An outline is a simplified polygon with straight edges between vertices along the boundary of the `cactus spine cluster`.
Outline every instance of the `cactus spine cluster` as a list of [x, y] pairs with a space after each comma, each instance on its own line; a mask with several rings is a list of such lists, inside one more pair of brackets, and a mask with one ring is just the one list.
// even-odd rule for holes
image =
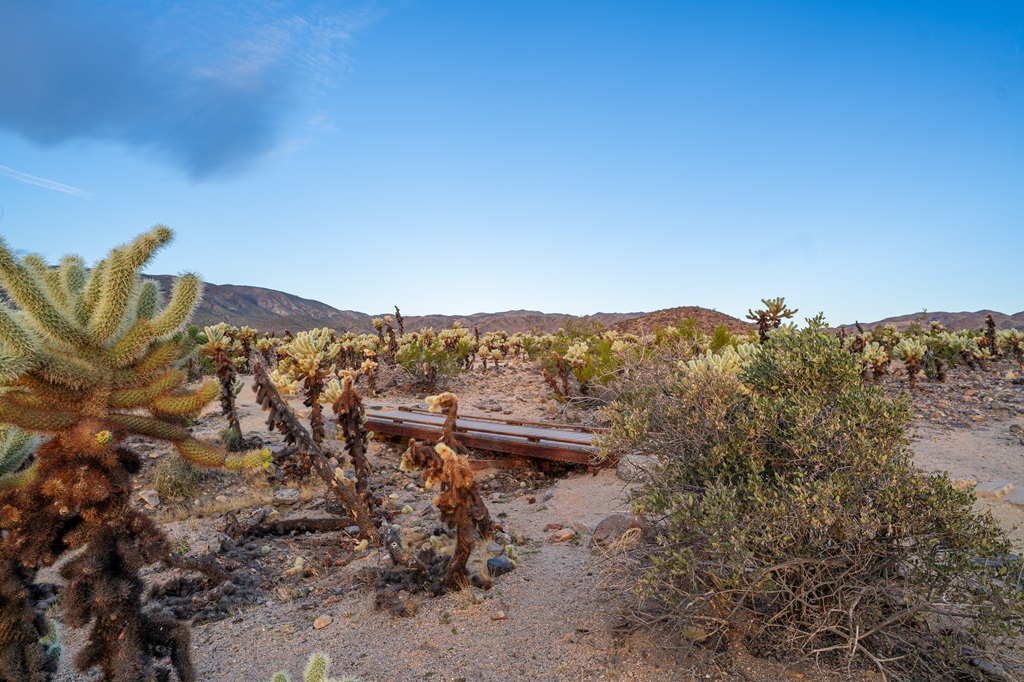
[[30, 473], [14, 485], [0, 486], [0, 527], [5, 529], [0, 548], [0, 681], [47, 680], [53, 671], [43, 640], [49, 629], [36, 606], [35, 573], [70, 551], [78, 553], [61, 568], [63, 619], [75, 628], [94, 622], [88, 642], [75, 661], [83, 671], [98, 667], [104, 682], [166, 679], [168, 672], [157, 662], [166, 656], [182, 682], [196, 679], [190, 660], [188, 627], [168, 616], [142, 612], [142, 583], [137, 570], [168, 555], [168, 540], [147, 517], [131, 508], [132, 476], [142, 467], [139, 455], [124, 445], [128, 436], [140, 435], [169, 441], [185, 458], [205, 466], [251, 467], [269, 461], [269, 451], [234, 456], [193, 439], [184, 424], [218, 395], [215, 381], [188, 390], [186, 373], [178, 365], [187, 351], [178, 335], [199, 300], [202, 282], [192, 273], [178, 278], [166, 306], [154, 281], [142, 281], [138, 271], [173, 237], [169, 228], [159, 226], [111, 252], [89, 271], [78, 256], [66, 256], [56, 268], [34, 255], [20, 259], [0, 240], [0, 285], [9, 303], [0, 303], [0, 423], [51, 436], [38, 450]]

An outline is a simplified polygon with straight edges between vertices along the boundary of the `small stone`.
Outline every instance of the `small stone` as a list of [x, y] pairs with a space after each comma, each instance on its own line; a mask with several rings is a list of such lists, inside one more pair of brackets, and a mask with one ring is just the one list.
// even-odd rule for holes
[[492, 554], [499, 554], [504, 552], [504, 546], [499, 544], [495, 542], [490, 542], [487, 547], [487, 551]]
[[577, 537], [577, 532], [571, 529], [563, 528], [552, 535], [548, 538], [552, 542], [559, 543], [571, 540]]
[[506, 615], [503, 611], [499, 610], [499, 611], [494, 612], [491, 616], [492, 621], [500, 621], [506, 619]]
[[550, 523], [545, 526], [545, 530], [549, 530], [554, 531], [560, 530], [564, 527], [560, 524], [556, 523]]
[[507, 533], [503, 532], [499, 532], [495, 534], [495, 542], [499, 545], [503, 547], [513, 543], [513, 538]]
[[318, 629], [317, 630], [325, 628], [333, 622], [333, 618], [327, 614], [316, 619], [313, 624], [314, 629]]
[[301, 494], [299, 490], [294, 488], [283, 488], [274, 492], [273, 497], [273, 503], [276, 505], [292, 505], [297, 504], [300, 500]]
[[142, 490], [138, 492], [138, 497], [151, 508], [156, 508], [160, 503], [160, 497], [156, 490]]
[[152, 459], [156, 459], [160, 457], [160, 454], [157, 452], [153, 452], [149, 454], [149, 458]]
[[487, 560], [487, 566], [488, 574], [492, 577], [498, 577], [512, 571], [515, 567], [514, 563], [505, 555], [498, 555]]
[[503, 497], [501, 493], [496, 493], [491, 494], [491, 501], [500, 501]]
[[216, 495], [215, 497], [215, 501], [222, 503], [224, 503], [228, 501], [228, 497], [224, 495]]
[[546, 502], [551, 500], [554, 494], [554, 490], [550, 489], [545, 492], [545, 493], [542, 498], [544, 502]]
[[618, 540], [628, 533], [634, 534], [641, 539], [646, 533], [646, 526], [638, 517], [628, 514], [613, 514], [600, 522], [593, 533], [593, 541], [595, 545], [606, 546]]
[[984, 421], [984, 417], [980, 416], [975, 416], [971, 419], [975, 422], [980, 422]]
[[1006, 482], [987, 482], [980, 483], [973, 489], [977, 497], [989, 499], [999, 499], [1005, 496], [1014, 489], [1013, 484]]
[[645, 479], [654, 471], [658, 464], [658, 460], [654, 457], [643, 455], [627, 455], [620, 459], [616, 469], [617, 476], [622, 480], [628, 482], [640, 481]]

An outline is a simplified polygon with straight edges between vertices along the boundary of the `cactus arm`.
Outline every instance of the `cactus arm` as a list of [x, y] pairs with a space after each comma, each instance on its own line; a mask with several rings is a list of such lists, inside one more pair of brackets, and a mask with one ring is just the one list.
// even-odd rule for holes
[[46, 291], [59, 307], [66, 308], [67, 296], [61, 284], [59, 271], [49, 266], [42, 257], [37, 254], [29, 254], [22, 259], [22, 263], [45, 287]]
[[135, 272], [130, 266], [129, 258], [123, 249], [115, 249], [108, 258], [108, 264], [104, 274], [104, 281], [96, 310], [90, 321], [89, 331], [97, 342], [108, 341], [122, 325], [136, 280]]
[[185, 273], [176, 279], [172, 289], [170, 300], [161, 313], [150, 322], [150, 334], [155, 338], [164, 338], [181, 330], [188, 321], [202, 296], [203, 284], [199, 277], [192, 273]]
[[149, 320], [155, 315], [160, 303], [160, 292], [156, 282], [152, 280], [147, 280], [141, 285], [137, 299], [135, 314], [137, 320]]
[[38, 468], [34, 465], [26, 469], [15, 473], [4, 474], [0, 474], [0, 490], [14, 488], [23, 486], [31, 482], [35, 478]]
[[115, 390], [111, 394], [109, 401], [111, 407], [120, 409], [147, 405], [158, 397], [183, 385], [187, 379], [185, 373], [178, 369], [171, 369], [144, 385]]
[[4, 342], [13, 353], [28, 357], [35, 355], [39, 350], [38, 344], [32, 337], [18, 322], [16, 312], [5, 303], [0, 300], [0, 341]]
[[205, 382], [194, 392], [180, 394], [160, 395], [151, 401], [150, 406], [153, 411], [166, 415], [193, 417], [220, 394], [220, 385], [215, 381], [210, 380]]
[[61, 282], [69, 301], [77, 301], [86, 283], [87, 275], [82, 259], [74, 255], [70, 255], [63, 258], [60, 265], [59, 270]]
[[33, 362], [28, 358], [19, 354], [12, 353], [6, 345], [0, 343], [0, 382], [10, 382], [15, 381], [21, 376], [35, 368]]
[[329, 666], [329, 658], [323, 654], [313, 654], [310, 658], [304, 672], [304, 682], [327, 682], [327, 677]]
[[107, 416], [108, 420], [118, 427], [132, 433], [175, 442], [191, 438], [188, 429], [183, 426], [140, 415], [114, 413]]
[[86, 325], [92, 316], [99, 299], [104, 279], [104, 273], [108, 263], [104, 260], [96, 264], [89, 274], [88, 278], [75, 308], [75, 315], [80, 325]]
[[0, 396], [0, 422], [14, 425], [27, 430], [49, 432], [58, 431], [70, 428], [78, 421], [77, 415], [41, 409], [21, 404], [12, 399], [14, 394]]
[[77, 357], [46, 353], [39, 358], [39, 374], [53, 383], [76, 389], [83, 388], [100, 383], [101, 376], [95, 365], [86, 360]]
[[29, 269], [19, 263], [4, 242], [0, 241], [0, 280], [11, 299], [32, 315], [33, 320], [43, 331], [57, 340], [72, 345], [77, 345], [83, 341], [81, 330], [56, 307], [53, 300], [44, 290], [40, 282]]
[[38, 444], [39, 438], [33, 433], [10, 427], [0, 427], [0, 478], [15, 472], [19, 469]]

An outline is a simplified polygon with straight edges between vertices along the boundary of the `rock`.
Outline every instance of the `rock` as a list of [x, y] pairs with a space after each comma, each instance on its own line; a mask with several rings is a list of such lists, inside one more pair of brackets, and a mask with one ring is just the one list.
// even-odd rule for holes
[[495, 534], [495, 542], [503, 547], [513, 543], [513, 538], [507, 533], [503, 532], [499, 532]]
[[506, 619], [506, 614], [500, 610], [493, 613], [491, 617], [492, 621], [498, 621]]
[[554, 490], [550, 489], [545, 492], [545, 493], [542, 498], [544, 502], [546, 502], [551, 500], [554, 494]]
[[274, 492], [273, 497], [273, 503], [276, 505], [292, 505], [297, 504], [300, 500], [301, 495], [299, 490], [294, 488], [283, 488]]
[[1006, 482], [987, 482], [980, 483], [973, 489], [977, 497], [991, 499], [1000, 499], [1013, 490], [1014, 486], [1010, 483]]
[[486, 562], [488, 573], [491, 577], [498, 577], [512, 571], [515, 567], [514, 563], [506, 556], [500, 555], [491, 558]]
[[592, 534], [595, 529], [589, 525], [582, 522], [576, 522], [572, 524], [572, 528], [581, 536], [585, 535]]
[[658, 460], [654, 457], [637, 454], [624, 456], [620, 459], [616, 469], [616, 473], [619, 478], [627, 482], [641, 481], [648, 477], [650, 473], [654, 471], [658, 464]]
[[228, 497], [224, 495], [220, 494], [215, 496], [215, 501], [220, 503], [224, 503], [228, 501]]
[[560, 524], [554, 523], [550, 523], [545, 526], [545, 530], [550, 530], [555, 531], [560, 530], [564, 527]]
[[572, 529], [563, 528], [563, 529], [557, 531], [549, 537], [549, 541], [557, 543], [569, 541], [577, 537], [577, 532]]
[[318, 630], [328, 626], [333, 622], [333, 618], [327, 614], [316, 619], [313, 624], [314, 629]]
[[147, 490], [139, 490], [138, 497], [151, 508], [156, 508], [160, 503], [160, 498], [157, 492], [158, 491], [146, 489]]
[[487, 551], [492, 554], [499, 554], [504, 552], [504, 546], [499, 544], [496, 542], [490, 542], [487, 547]]
[[642, 539], [647, 533], [646, 524], [636, 516], [628, 514], [621, 513], [609, 516], [600, 522], [593, 533], [593, 541], [596, 546], [607, 546], [619, 540], [628, 532], [632, 532], [638, 539]]

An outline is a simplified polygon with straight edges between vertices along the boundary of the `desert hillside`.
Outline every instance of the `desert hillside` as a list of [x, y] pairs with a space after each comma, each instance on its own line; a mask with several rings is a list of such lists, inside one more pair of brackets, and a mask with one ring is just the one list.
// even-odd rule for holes
[[672, 326], [691, 318], [696, 320], [698, 329], [705, 333], [711, 333], [719, 324], [724, 324], [730, 332], [741, 334], [756, 327], [734, 317], [716, 311], [694, 306], [688, 306], [666, 309], [621, 321], [611, 325], [612, 329], [625, 333], [642, 334], [652, 331], [655, 326]]
[[[248, 325], [263, 331], [282, 332], [286, 329], [297, 331], [326, 326], [341, 332], [373, 333], [372, 318], [394, 313], [390, 311], [373, 314], [337, 309], [324, 303], [268, 288], [240, 285], [221, 285], [206, 283], [203, 299], [193, 317], [193, 323], [200, 326], [224, 322], [236, 326]], [[456, 321], [468, 328], [476, 327], [481, 333], [492, 331], [551, 333], [564, 326], [567, 320], [580, 318], [572, 315], [522, 310], [494, 313], [477, 313], [469, 315], [432, 315], [422, 316], [408, 315], [404, 317], [406, 330], [413, 331], [425, 327], [439, 329], [449, 327]], [[587, 317], [608, 326], [645, 314], [644, 313], [597, 313]], [[165, 293], [169, 293], [174, 278], [168, 275], [153, 275]]]

